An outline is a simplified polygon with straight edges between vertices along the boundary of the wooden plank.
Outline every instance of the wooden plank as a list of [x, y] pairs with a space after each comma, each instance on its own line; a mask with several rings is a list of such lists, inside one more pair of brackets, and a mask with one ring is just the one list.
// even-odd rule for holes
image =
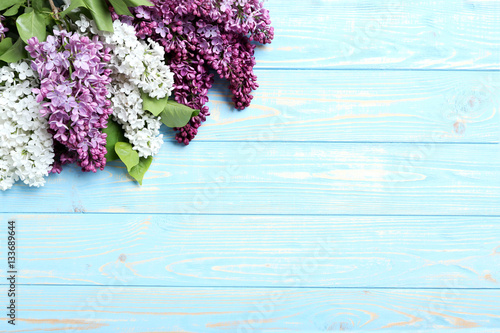
[[96, 212], [234, 214], [308, 214], [423, 215], [500, 215], [500, 145], [480, 144], [341, 144], [311, 143], [305, 144], [272, 142], [252, 143], [198, 143], [187, 148], [167, 143], [153, 164], [143, 186], [139, 187], [128, 175], [121, 165], [96, 174], [84, 174], [69, 166], [63, 174], [50, 177], [48, 186], [37, 190], [20, 185], [0, 195], [0, 212]]
[[499, 142], [500, 114], [500, 72], [483, 71], [479, 72], [421, 71], [300, 71], [280, 70], [274, 71], [258, 70], [260, 86], [250, 107], [242, 112], [235, 111], [226, 84], [218, 80], [210, 96], [210, 108], [212, 115], [199, 131], [196, 141], [267, 141], [376, 142]]
[[274, 0], [266, 2], [266, 7], [270, 9], [276, 32], [276, 39], [270, 46], [262, 47], [258, 55], [258, 68], [353, 68], [384, 69], [389, 68], [426, 69], [500, 69], [500, 24], [499, 20], [500, 6], [498, 1], [473, 0], [463, 1], [435, 0], [351, 0], [323, 1], [313, 0], [295, 1], [292, 6], [287, 0]]
[[[1, 324], [11, 332], [40, 332], [45, 331], [84, 332], [218, 332], [222, 330], [234, 332], [278, 332], [301, 331], [316, 332], [334, 330], [376, 330], [427, 331], [461, 329], [468, 329], [472, 332], [497, 332], [500, 327], [500, 290], [469, 290], [463, 289], [417, 290], [282, 289], [228, 288], [211, 289], [207, 288], [168, 288], [148, 287], [136, 288], [117, 286], [113, 287], [63, 286], [46, 287], [34, 286], [19, 286], [18, 321], [15, 327], [7, 327], [5, 313], [1, 315]], [[0, 289], [3, 295], [6, 289], [3, 285]]]
[[[19, 282], [28, 284], [109, 285], [113, 284], [168, 286], [336, 287], [497, 288], [500, 280], [500, 217], [471, 217], [291, 216], [165, 215], [114, 214], [13, 215], [2, 214], [0, 218], [4, 226], [9, 218], [17, 220]], [[6, 239], [7, 228], [0, 231], [0, 239]], [[6, 262], [5, 252], [1, 252], [0, 262]], [[5, 281], [5, 272], [0, 275]]]

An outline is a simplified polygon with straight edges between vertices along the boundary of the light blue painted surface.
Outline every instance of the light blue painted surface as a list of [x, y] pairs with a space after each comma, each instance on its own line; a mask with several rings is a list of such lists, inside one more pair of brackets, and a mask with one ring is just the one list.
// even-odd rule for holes
[[[500, 128], [498, 101], [500, 94], [500, 1], [469, 0], [369, 1], [301, 1], [268, 0], [267, 5], [272, 11], [277, 33], [275, 44], [258, 49], [258, 73], [261, 85], [251, 108], [243, 112], [232, 111], [224, 84], [219, 82], [211, 94], [212, 115], [189, 148], [167, 142], [140, 189], [117, 164], [96, 175], [84, 175], [69, 167], [62, 175], [50, 177], [47, 187], [36, 190], [20, 186], [0, 195], [1, 238], [0, 263], [5, 263], [6, 220], [16, 218], [19, 232], [19, 326], [7, 328], [3, 311], [0, 315], [0, 331], [131, 332], [333, 331], [338, 330], [426, 331], [462, 328], [472, 332], [495, 332], [500, 330]], [[0, 300], [6, 300], [6, 283], [1, 283]]]
[[[20, 273], [29, 284], [92, 285], [107, 285], [112, 274], [120, 274], [123, 283], [136, 286], [174, 286], [303, 287], [438, 288], [454, 287], [483, 288], [496, 288], [497, 271], [493, 268], [500, 266], [500, 256], [491, 254], [500, 240], [499, 217], [368, 216], [226, 215], [130, 214], [50, 214], [46, 215], [2, 214], [1, 219], [14, 218], [20, 222], [18, 230], [23, 240], [19, 255], [24, 260]], [[301, 267], [304, 260], [311, 266]]]

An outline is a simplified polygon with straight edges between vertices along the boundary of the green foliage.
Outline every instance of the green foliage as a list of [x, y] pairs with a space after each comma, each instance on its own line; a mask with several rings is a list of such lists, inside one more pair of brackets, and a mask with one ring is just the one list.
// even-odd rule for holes
[[0, 43], [0, 55], [3, 55], [6, 51], [12, 47], [12, 38], [4, 38]]
[[[47, 7], [48, 6], [50, 5], [44, 0], [31, 0], [31, 2], [33, 9], [37, 12], [49, 11], [50, 12], [52, 10]], [[44, 5], [48, 5], [46, 6], [44, 8]]]
[[[78, 18], [74, 10], [79, 8], [80, 12], [90, 17], [96, 22], [97, 28], [103, 31], [113, 32], [113, 24], [110, 12], [106, 1], [100, 0], [72, 0], [70, 6], [65, 10], [59, 13], [59, 20], [53, 12], [48, 0], [31, 0], [29, 6], [26, 0], [0, 0], [0, 10], [4, 16], [11, 17], [17, 28], [18, 39], [14, 28], [9, 32], [9, 36], [0, 41], [0, 61], [7, 62], [15, 62], [28, 57], [25, 46], [28, 40], [33, 37], [37, 37], [39, 41], [45, 41], [47, 34], [47, 29], [56, 24], [62, 25], [68, 19], [73, 20]], [[117, 123], [109, 119], [107, 128], [102, 131], [107, 134], [107, 141], [106, 148], [108, 152], [106, 156], [108, 161], [120, 159], [125, 164], [130, 175], [142, 185], [143, 178], [152, 163], [153, 157], [145, 158], [140, 158], [139, 155], [125, 137], [122, 127]], [[169, 103], [168, 98], [158, 99], [151, 98], [148, 94], [143, 94], [143, 108], [157, 116], [165, 113], [165, 122], [172, 125], [179, 126], [185, 125], [193, 114], [198, 114], [189, 108]], [[132, 15], [129, 8], [140, 6], [153, 6], [149, 0], [108, 0], [119, 15]], [[59, 1], [55, 6], [59, 6], [63, 3]], [[24, 12], [20, 12], [20, 8], [25, 8]]]
[[103, 129], [103, 132], [107, 134], [107, 142], [106, 146], [107, 152], [106, 157], [107, 161], [112, 161], [120, 159], [115, 150], [115, 146], [117, 142], [125, 142], [126, 138], [124, 136], [123, 130], [121, 126], [113, 120], [109, 119], [107, 128]]
[[43, 14], [31, 8], [26, 8], [26, 12], [18, 17], [16, 21], [18, 32], [22, 40], [26, 43], [30, 38], [35, 36], [41, 41], [45, 41], [47, 35], [46, 28], [46, 15]]
[[133, 16], [129, 9], [128, 10], [128, 5], [123, 1], [125, 0], [109, 0], [109, 1], [114, 8], [117, 14], [122, 15], [124, 15]]
[[18, 4], [14, 5], [4, 12], [3, 15], [7, 17], [16, 15], [19, 11], [19, 9], [21, 6], [21, 4]]
[[195, 110], [184, 105], [178, 103], [174, 101], [169, 100], [166, 105], [160, 116], [162, 123], [169, 127], [183, 127], [189, 122], [191, 118], [199, 114], [199, 110]]
[[131, 144], [123, 142], [117, 142], [115, 146], [115, 150], [121, 161], [125, 164], [130, 175], [131, 176], [138, 181], [141, 186], [145, 174], [148, 170], [153, 160], [153, 157], [144, 158], [140, 158], [137, 152], [133, 148]]
[[98, 29], [104, 31], [113, 32], [113, 24], [110, 12], [107, 5], [105, 1], [99, 0], [83, 0], [86, 7], [91, 13], [93, 18], [96, 23]]
[[69, 7], [60, 13], [61, 16], [64, 17], [66, 16], [74, 10], [80, 7], [85, 7], [85, 5], [83, 2], [83, 0], [72, 0]]
[[[83, 8], [89, 11], [99, 30], [112, 32], [113, 30], [111, 15], [105, 1], [99, 0], [72, 0], [70, 7], [60, 13], [63, 17], [67, 15], [76, 8]], [[132, 15], [128, 8], [129, 7], [134, 7], [142, 5], [150, 6], [152, 5], [149, 1], [141, 0], [110, 0], [110, 2], [118, 14], [125, 15]]]
[[1, 0], [0, 3], [0, 10], [4, 10], [10, 7], [17, 5], [21, 5], [25, 3], [25, 0]]
[[153, 5], [150, 1], [146, 0], [123, 0], [127, 5], [129, 7], [147, 6], [153, 6]]
[[12, 38], [5, 38], [0, 44], [0, 60], [9, 63], [16, 62], [27, 57], [27, 53], [24, 48], [25, 45], [21, 39], [19, 39], [12, 45]]
[[160, 116], [162, 121], [166, 126], [171, 127], [182, 127], [186, 125], [192, 117], [199, 115], [199, 110], [195, 110], [191, 108], [168, 99], [168, 96], [162, 99], [158, 99], [150, 97], [147, 93], [142, 93], [141, 97], [143, 101], [143, 109], [148, 111], [155, 116]]
[[70, 13], [77, 8], [83, 8], [89, 11], [99, 30], [111, 32], [113, 31], [113, 25], [111, 15], [105, 1], [99, 0], [72, 0], [70, 6], [65, 10], [60, 13], [61, 17], [65, 17]]
[[150, 97], [147, 93], [143, 93], [142, 92], [141, 97], [143, 101], [143, 110], [146, 110], [150, 112], [154, 115], [157, 116], [161, 113], [162, 113], [165, 108], [167, 105], [168, 100], [168, 96], [164, 98], [160, 99]]
[[[22, 40], [25, 44], [31, 37], [37, 37], [39, 41], [45, 41], [47, 34], [47, 27], [51, 27], [55, 24], [61, 24], [61, 21], [55, 19], [48, 0], [30, 0], [30, 6], [27, 6], [27, 0], [0, 0], [0, 11], [6, 11], [2, 14], [7, 17], [14, 17], [16, 22], [17, 32]], [[59, 17], [63, 19], [70, 16], [71, 12], [80, 7], [82, 12], [91, 16], [96, 23], [98, 30], [113, 32], [113, 22], [106, 1], [98, 0], [72, 0], [70, 6], [65, 10], [59, 13]], [[12, 40], [5, 39], [6, 40], [0, 48], [0, 60], [8, 62], [17, 61], [27, 57], [27, 53], [23, 50], [25, 45], [21, 42], [12, 45]], [[152, 6], [153, 4], [146, 0], [109, 0], [111, 4], [119, 15], [132, 15], [128, 7], [145, 6]], [[26, 7], [23, 14], [19, 15], [19, 11], [21, 7]], [[11, 31], [11, 36], [15, 36], [15, 32]]]
[[142, 185], [143, 179], [145, 174], [148, 170], [153, 160], [153, 156], [151, 156], [147, 158], [140, 158], [140, 159], [139, 163], [130, 170], [129, 173], [133, 178], [137, 180], [140, 185]]
[[115, 145], [115, 150], [120, 159], [126, 166], [128, 171], [130, 172], [133, 167], [139, 164], [139, 156], [137, 152], [135, 151], [130, 143], [122, 142], [117, 142]]

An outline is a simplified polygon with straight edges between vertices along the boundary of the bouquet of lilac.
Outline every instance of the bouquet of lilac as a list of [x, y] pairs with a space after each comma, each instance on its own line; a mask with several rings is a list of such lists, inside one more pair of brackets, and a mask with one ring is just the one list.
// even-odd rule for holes
[[160, 129], [162, 124], [175, 130], [177, 142], [187, 145], [197, 134], [200, 126], [209, 115], [208, 92], [216, 75], [228, 80], [235, 107], [241, 110], [250, 105], [253, 91], [259, 86], [253, 72], [255, 43], [271, 43], [274, 34], [269, 15], [261, 0], [3, 0], [0, 4], [0, 189], [7, 190], [18, 180], [30, 186], [43, 186], [49, 173], [60, 173], [66, 164], [76, 164], [85, 172], [96, 172], [105, 168], [108, 161], [120, 160], [125, 164], [130, 175], [141, 184], [145, 174], [162, 145], [163, 139]]

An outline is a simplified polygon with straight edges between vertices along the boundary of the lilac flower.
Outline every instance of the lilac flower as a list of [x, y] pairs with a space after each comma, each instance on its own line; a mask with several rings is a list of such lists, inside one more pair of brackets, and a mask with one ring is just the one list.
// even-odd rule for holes
[[155, 32], [163, 38], [165, 38], [169, 31], [168, 32], [168, 27], [165, 26], [163, 22], [160, 22], [157, 27], [156, 26]]
[[87, 54], [77, 54], [74, 59], [73, 62], [74, 67], [78, 70], [81, 69], [83, 73], [89, 71], [89, 66], [88, 62], [90, 61], [90, 56]]
[[46, 94], [46, 97], [51, 100], [52, 104], [57, 107], [64, 105], [67, 101], [69, 96], [71, 95], [72, 91], [71, 87], [65, 82], [62, 82], [62, 83], [56, 86], [54, 90], [50, 91]]
[[[154, 6], [133, 8], [132, 12], [136, 18], [132, 23], [139, 38], [146, 39], [151, 38], [165, 48], [175, 80], [175, 101], [200, 110], [200, 114], [192, 119], [185, 127], [179, 129], [175, 139], [187, 144], [195, 137], [201, 124], [210, 113], [205, 105], [208, 101], [207, 94], [213, 83], [213, 75], [209, 71], [213, 69], [223, 78], [227, 79], [233, 95], [233, 100], [237, 109], [245, 109], [252, 100], [251, 92], [258, 87], [253, 70], [255, 63], [254, 55], [255, 45], [250, 42], [270, 43], [274, 36], [268, 11], [264, 8], [262, 0], [152, 0]], [[129, 22], [130, 18], [113, 14], [113, 18]]]
[[143, 7], [138, 7], [136, 11], [136, 17], [141, 18], [145, 18], [143, 19], [148, 20], [152, 17], [149, 15], [149, 11], [145, 10], [145, 8]]
[[9, 31], [9, 29], [3, 25], [1, 21], [5, 20], [5, 17], [1, 15], [0, 16], [0, 40], [4, 38], [5, 38], [5, 33]]
[[103, 169], [106, 163], [106, 135], [100, 130], [106, 127], [108, 118], [112, 111], [110, 107], [111, 103], [107, 98], [108, 92], [106, 87], [110, 82], [109, 76], [111, 72], [105, 65], [110, 59], [109, 52], [97, 39], [91, 40], [76, 33], [54, 30], [54, 36], [49, 36], [46, 42], [40, 43], [36, 37], [30, 39], [26, 48], [33, 59], [30, 67], [39, 74], [41, 82], [40, 88], [33, 91], [37, 94], [37, 101], [42, 102], [41, 115], [48, 118], [51, 133], [56, 141], [55, 147], [56, 158], [52, 172], [60, 172], [62, 165], [75, 162], [82, 167], [82, 171], [90, 171], [95, 172], [99, 169]]

